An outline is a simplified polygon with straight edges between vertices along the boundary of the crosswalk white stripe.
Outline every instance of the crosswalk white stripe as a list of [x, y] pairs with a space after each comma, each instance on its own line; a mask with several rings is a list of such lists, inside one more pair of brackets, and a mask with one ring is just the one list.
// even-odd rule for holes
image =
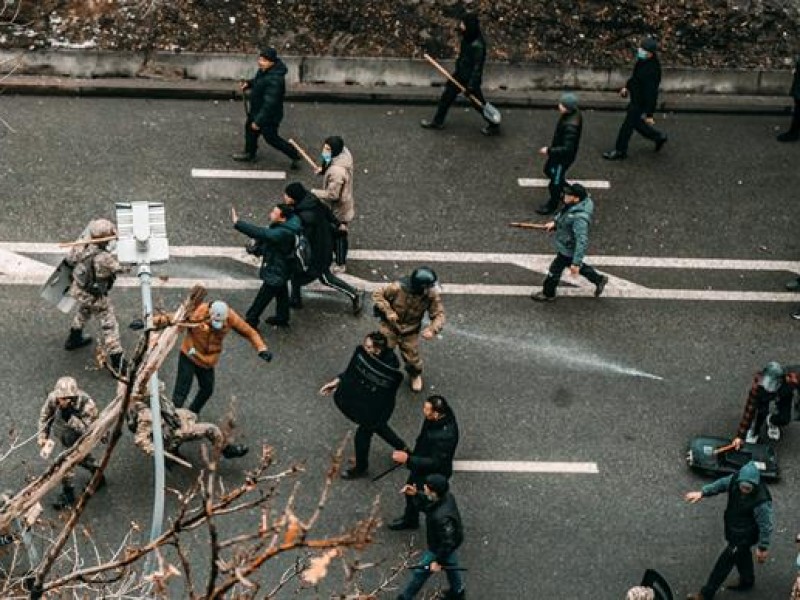
[[202, 169], [192, 168], [191, 173], [192, 177], [201, 178], [247, 179], [268, 180], [282, 180], [286, 179], [286, 173], [283, 171], [242, 170], [212, 169]]
[[[569, 183], [577, 183], [589, 189], [610, 189], [610, 182], [606, 180], [587, 180], [573, 179], [569, 178]], [[518, 178], [518, 186], [525, 187], [545, 188], [550, 184], [550, 179], [532, 178]]]
[[551, 462], [529, 461], [488, 461], [466, 460], [456, 460], [454, 464], [454, 470], [464, 472], [487, 472], [510, 473], [546, 473], [569, 474], [599, 474], [599, 469], [597, 463], [589, 462]]

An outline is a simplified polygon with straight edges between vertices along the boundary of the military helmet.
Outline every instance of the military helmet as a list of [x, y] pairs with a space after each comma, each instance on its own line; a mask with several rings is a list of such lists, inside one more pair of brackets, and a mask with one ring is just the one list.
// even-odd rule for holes
[[420, 294], [437, 284], [438, 280], [436, 273], [428, 267], [419, 267], [412, 272], [410, 280], [410, 285], [412, 293]]
[[89, 224], [89, 232], [92, 239], [108, 237], [116, 235], [116, 227], [109, 219], [100, 218], [92, 220]]
[[759, 385], [768, 392], [776, 392], [780, 386], [781, 380], [784, 375], [784, 369], [778, 362], [772, 361], [766, 365], [762, 371]]
[[76, 380], [73, 377], [65, 376], [58, 379], [54, 388], [54, 393], [57, 398], [69, 398], [78, 396], [79, 390]]

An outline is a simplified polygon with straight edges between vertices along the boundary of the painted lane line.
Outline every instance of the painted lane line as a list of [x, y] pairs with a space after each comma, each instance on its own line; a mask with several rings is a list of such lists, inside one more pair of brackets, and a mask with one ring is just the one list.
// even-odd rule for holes
[[215, 169], [198, 169], [192, 168], [191, 173], [192, 177], [197, 178], [214, 178], [237, 179], [277, 180], [282, 180], [286, 179], [286, 173], [282, 171], [239, 170]]
[[526, 473], [546, 473], [569, 474], [599, 474], [598, 463], [586, 462], [550, 462], [528, 461], [482, 461], [456, 460], [454, 464], [454, 470], [464, 472]]
[[[568, 179], [569, 183], [577, 183], [587, 188], [594, 189], [610, 189], [610, 182], [606, 180], [580, 180]], [[550, 179], [532, 178], [518, 178], [518, 185], [521, 187], [546, 188], [550, 184]]]

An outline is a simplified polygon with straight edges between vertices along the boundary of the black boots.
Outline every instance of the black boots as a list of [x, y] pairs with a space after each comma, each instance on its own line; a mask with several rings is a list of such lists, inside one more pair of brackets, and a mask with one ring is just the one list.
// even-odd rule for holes
[[352, 480], [361, 478], [366, 477], [367, 473], [367, 467], [362, 467], [354, 466], [346, 469], [341, 473], [341, 478], [345, 480]]
[[74, 489], [71, 485], [63, 485], [61, 494], [58, 497], [56, 501], [52, 504], [53, 508], [60, 511], [71, 507], [75, 504], [76, 500]]
[[83, 336], [83, 330], [71, 328], [68, 338], [66, 341], [64, 346], [65, 350], [73, 350], [81, 348], [92, 343], [92, 336]]
[[232, 155], [231, 157], [234, 161], [243, 162], [255, 162], [256, 158], [255, 154], [251, 154], [246, 152], [238, 153]]
[[412, 521], [407, 519], [404, 514], [404, 516], [396, 519], [387, 525], [388, 529], [393, 531], [410, 530], [414, 530], [419, 528], [419, 521]]
[[238, 444], [227, 444], [222, 450], [222, 454], [224, 458], [229, 459], [242, 457], [248, 453], [249, 449], [246, 445]]

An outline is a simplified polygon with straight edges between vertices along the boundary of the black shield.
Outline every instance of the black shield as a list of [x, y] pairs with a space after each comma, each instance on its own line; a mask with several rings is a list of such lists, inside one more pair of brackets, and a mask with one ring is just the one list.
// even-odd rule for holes
[[356, 424], [367, 426], [376, 426], [388, 421], [394, 411], [396, 394], [403, 379], [403, 373], [376, 359], [359, 346], [354, 353], [346, 370], [341, 376], [339, 385], [334, 395], [335, 404], [345, 416]]

